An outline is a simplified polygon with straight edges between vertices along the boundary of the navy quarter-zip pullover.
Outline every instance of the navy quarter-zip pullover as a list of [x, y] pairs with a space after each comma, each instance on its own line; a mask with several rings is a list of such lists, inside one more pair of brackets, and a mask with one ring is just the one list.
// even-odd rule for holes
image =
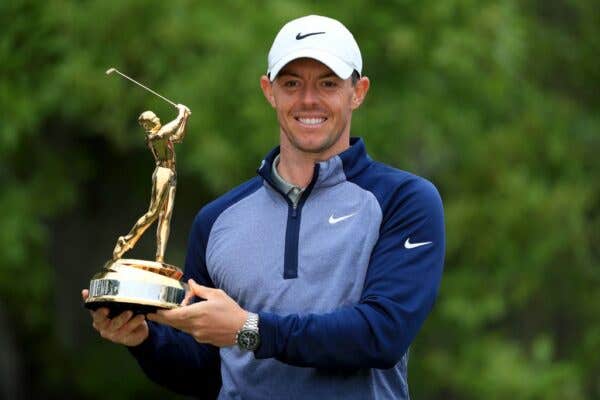
[[[272, 164], [279, 151], [277, 147], [266, 157], [258, 171], [259, 175], [204, 207], [196, 216], [190, 235], [184, 275], [204, 285], [222, 289], [245, 309], [259, 314], [261, 345], [255, 352], [241, 351], [237, 346], [221, 348], [199, 344], [193, 338], [169, 327], [152, 323], [149, 339], [131, 351], [151, 378], [181, 392], [200, 395], [218, 391], [220, 399], [408, 399], [407, 370], [408, 348], [435, 302], [442, 274], [445, 246], [442, 203], [436, 188], [427, 180], [374, 161], [368, 156], [362, 140], [353, 138], [349, 150], [315, 165], [313, 178], [295, 207], [286, 195], [278, 190], [271, 177]], [[220, 365], [220, 376], [214, 372]]]

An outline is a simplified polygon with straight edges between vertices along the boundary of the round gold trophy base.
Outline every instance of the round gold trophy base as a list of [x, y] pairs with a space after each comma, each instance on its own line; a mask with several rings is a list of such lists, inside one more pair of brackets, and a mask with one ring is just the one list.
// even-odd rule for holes
[[136, 314], [145, 314], [160, 309], [169, 309], [178, 307], [185, 297], [185, 284], [179, 281], [183, 274], [180, 269], [171, 265], [159, 262], [133, 259], [120, 259], [107, 263], [103, 270], [92, 277], [89, 289], [89, 296], [85, 302], [85, 308], [95, 310], [101, 307], [107, 307], [110, 311], [109, 317], [111, 318], [126, 310], [132, 311]]

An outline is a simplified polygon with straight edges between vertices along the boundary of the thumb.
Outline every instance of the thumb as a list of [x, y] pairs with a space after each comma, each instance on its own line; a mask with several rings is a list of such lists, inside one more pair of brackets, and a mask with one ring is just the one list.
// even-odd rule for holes
[[208, 287], [197, 284], [192, 278], [188, 282], [190, 289], [193, 293], [196, 296], [204, 299], [208, 299], [212, 297], [212, 293], [213, 289]]
[[195, 296], [194, 292], [193, 292], [189, 286], [188, 284], [187, 286], [187, 290], [186, 290], [184, 298], [180, 305], [184, 306], [189, 305]]

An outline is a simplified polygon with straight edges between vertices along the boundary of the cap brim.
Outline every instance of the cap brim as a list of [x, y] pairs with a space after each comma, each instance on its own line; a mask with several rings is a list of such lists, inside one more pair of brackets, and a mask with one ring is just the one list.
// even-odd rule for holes
[[332, 70], [336, 75], [342, 79], [346, 79], [350, 77], [354, 69], [334, 55], [314, 49], [302, 49], [291, 53], [280, 59], [268, 72], [270, 81], [273, 81], [284, 66], [294, 60], [301, 58], [309, 58], [314, 59], [322, 63]]

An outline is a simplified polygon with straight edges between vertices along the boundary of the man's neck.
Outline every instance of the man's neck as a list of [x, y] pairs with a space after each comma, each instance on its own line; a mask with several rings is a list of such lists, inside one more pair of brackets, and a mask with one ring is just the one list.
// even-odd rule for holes
[[277, 170], [280, 176], [286, 181], [294, 185], [302, 188], [306, 188], [312, 179], [315, 161], [305, 158], [296, 159], [291, 154], [287, 154], [282, 150], [277, 167]]
[[286, 143], [281, 143], [280, 148], [280, 154], [279, 163], [277, 166], [277, 170], [280, 176], [286, 181], [298, 187], [305, 188], [308, 186], [312, 179], [314, 171], [314, 164], [326, 160], [347, 149], [350, 146], [338, 149], [331, 149], [333, 151], [321, 154], [303, 153], [287, 147], [290, 145]]

